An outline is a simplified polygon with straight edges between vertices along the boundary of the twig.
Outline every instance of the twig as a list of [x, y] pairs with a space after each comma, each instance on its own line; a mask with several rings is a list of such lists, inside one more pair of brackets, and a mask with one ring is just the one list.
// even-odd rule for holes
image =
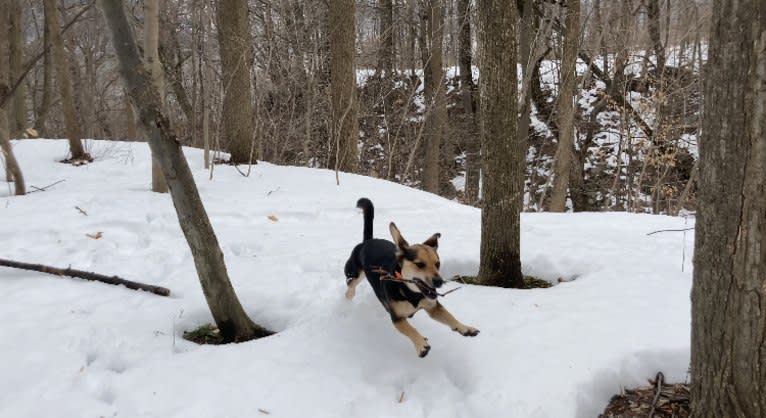
[[439, 296], [445, 296], [461, 288], [462, 287], [458, 287], [450, 290], [444, 293], [440, 293], [430, 286], [421, 280], [417, 280], [402, 278], [404, 277], [399, 278], [392, 275], [388, 272], [382, 268], [379, 267], [371, 271], [381, 273], [380, 280], [389, 281], [411, 283], [417, 286], [419, 282], [420, 283], [434, 290], [435, 293]]
[[696, 229], [694, 228], [685, 228], [683, 229], [671, 229], [659, 230], [648, 233], [645, 235], [651, 235], [662, 232], [682, 232]]
[[656, 376], [655, 382], [656, 386], [656, 392], [652, 402], [651, 409], [649, 413], [648, 418], [652, 418], [654, 414], [656, 407], [657, 402], [660, 396], [663, 383], [664, 379], [664, 376], [662, 372], [658, 372]]
[[30, 185], [31, 188], [36, 189], [27, 193], [29, 194], [30, 193], [46, 191], [49, 188], [65, 181], [65, 179], [63, 179], [56, 182], [40, 188], [33, 185]]
[[134, 290], [142, 290], [162, 296], [170, 296], [170, 290], [163, 287], [136, 282], [124, 279], [117, 276], [107, 276], [91, 272], [82, 271], [69, 268], [64, 269], [37, 264], [24, 263], [5, 259], [0, 259], [0, 266], [41, 272], [58, 276], [64, 276], [73, 277], [115, 285], [123, 285], [128, 288]]
[[74, 208], [84, 215], [87, 216], [88, 216], [88, 213], [84, 210], [78, 206], [75, 206]]
[[402, 391], [398, 401], [399, 403], [403, 403], [405, 395], [405, 393], [406, 392]]

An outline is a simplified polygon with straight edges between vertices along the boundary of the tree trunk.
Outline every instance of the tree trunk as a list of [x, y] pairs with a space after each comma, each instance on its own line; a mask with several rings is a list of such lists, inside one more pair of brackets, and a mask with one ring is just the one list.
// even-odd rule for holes
[[167, 117], [163, 113], [159, 93], [154, 87], [150, 76], [140, 59], [136, 43], [121, 2], [116, 0], [102, 0], [100, 4], [112, 37], [112, 43], [119, 61], [119, 68], [132, 102], [139, 111], [141, 123], [148, 134], [149, 144], [161, 167], [169, 187], [180, 225], [190, 247], [205, 297], [214, 319], [226, 342], [243, 341], [272, 334], [271, 332], [253, 323], [243, 309], [230, 282], [220, 247], [199, 195], [197, 188], [179, 142], [170, 128]]
[[468, 137], [466, 141], [465, 162], [466, 169], [465, 182], [465, 199], [467, 204], [476, 204], [478, 200], [480, 170], [481, 164], [480, 143], [475, 106], [474, 93], [476, 89], [472, 76], [472, 50], [470, 16], [471, 0], [458, 0], [458, 12], [460, 21], [459, 40], [459, 59], [461, 87], [461, 98], [463, 109], [466, 119]]
[[246, 0], [220, 0], [217, 6], [217, 16], [218, 38], [221, 60], [224, 93], [222, 119], [224, 137], [228, 144], [227, 149], [231, 156], [231, 162], [235, 164], [252, 163], [258, 158], [257, 151], [258, 147], [255, 143], [253, 120], [254, 114], [250, 78], [252, 72], [253, 56], [249, 25], [249, 10]]
[[331, 120], [331, 143], [329, 159], [329, 167], [339, 171], [355, 172], [358, 164], [358, 105], [355, 66], [355, 2], [351, 0], [335, 0], [329, 5], [331, 98], [332, 115]]
[[479, 280], [484, 284], [507, 287], [523, 287], [520, 258], [520, 214], [523, 202], [526, 152], [526, 138], [517, 136], [517, 54], [515, 43], [517, 21], [515, 3], [498, 0], [477, 0], [480, 49], [484, 52], [480, 64], [480, 101], [482, 120], [481, 130], [483, 165], [481, 239]]
[[129, 97], [126, 90], [123, 94], [125, 110], [126, 126], [127, 133], [126, 140], [131, 141], [137, 141], [138, 137], [138, 132], [135, 113]]
[[[0, 154], [3, 158], [5, 162], [5, 172], [7, 181], [14, 181], [15, 195], [21, 195], [25, 194], [25, 185], [22, 173], [13, 152], [11, 144], [6, 109], [4, 106], [0, 106]], [[9, 103], [6, 96], [9, 90], [8, 81], [8, 64], [6, 60], [7, 55], [7, 38], [3, 36], [0, 39], [0, 99], [0, 103]], [[3, 27], [9, 15], [9, 7], [8, 3], [4, 1], [0, 3], [0, 27]]]
[[383, 78], [391, 78], [393, 74], [394, 40], [393, 33], [394, 29], [393, 22], [393, 0], [380, 0], [379, 8], [380, 20], [380, 42], [378, 64], [378, 69], [382, 74]]
[[561, 68], [561, 80], [558, 101], [558, 118], [559, 134], [554, 167], [554, 177], [549, 209], [552, 212], [565, 212], [570, 173], [572, 151], [574, 142], [574, 104], [576, 100], [576, 70], [575, 66], [579, 47], [579, 30], [580, 0], [568, 0], [567, 4]]
[[85, 151], [82, 144], [82, 131], [77, 116], [77, 111], [72, 91], [69, 69], [59, 22], [59, 18], [55, 0], [43, 0], [46, 26], [48, 26], [51, 39], [53, 61], [56, 72], [56, 77], [60, 95], [72, 161], [88, 161], [92, 159]]
[[444, 73], [442, 63], [443, 26], [444, 22], [442, 0], [429, 0], [427, 8], [428, 17], [427, 22], [430, 45], [429, 69], [432, 86], [433, 101], [431, 105], [431, 111], [426, 114], [427, 125], [425, 155], [425, 164], [423, 176], [423, 189], [432, 193], [439, 193], [439, 183], [441, 152], [441, 144], [445, 135], [446, 121], [447, 117]]
[[705, 113], [703, 118], [700, 142], [699, 189], [692, 297], [691, 386], [692, 415], [699, 417], [766, 417], [766, 306], [762, 305], [766, 297], [766, 141], [766, 5], [762, 0], [715, 0], [713, 4], [709, 59], [705, 72], [704, 89]]
[[[22, 27], [22, 9], [20, 4], [20, 0], [9, 0], [10, 6], [9, 33], [8, 33], [10, 48], [9, 56], [10, 76], [10, 80], [16, 80], [21, 76], [22, 68], [22, 58], [24, 45]], [[24, 83], [21, 83], [14, 93], [13, 102], [13, 123], [10, 131], [15, 136], [20, 136], [27, 126], [26, 113], [26, 87]]]
[[[152, 79], [153, 86], [160, 96], [160, 103], [164, 106], [164, 79], [162, 65], [159, 56], [159, 26], [160, 0], [144, 0], [144, 61], [147, 69]], [[152, 160], [152, 191], [159, 193], [168, 193], [168, 187], [165, 181], [158, 163], [153, 155]]]
[[53, 66], [51, 53], [52, 47], [51, 42], [50, 29], [48, 25], [44, 25], [43, 46], [44, 50], [43, 59], [43, 88], [41, 101], [36, 113], [35, 127], [40, 137], [47, 137], [47, 131], [46, 122], [52, 99], [53, 77]]

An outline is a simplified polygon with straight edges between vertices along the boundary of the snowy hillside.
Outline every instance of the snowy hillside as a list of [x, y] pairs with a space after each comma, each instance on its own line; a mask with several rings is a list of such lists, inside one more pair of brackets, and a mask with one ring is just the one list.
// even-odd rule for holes
[[[618, 213], [524, 214], [522, 220], [522, 262], [525, 273], [551, 280], [577, 278], [549, 289], [513, 290], [465, 286], [442, 301], [459, 320], [482, 330], [477, 338], [463, 338], [419, 312], [411, 322], [430, 341], [431, 353], [418, 359], [409, 341], [396, 331], [367, 284], [362, 284], [351, 303], [344, 298], [343, 264], [362, 234], [362, 220], [354, 205], [364, 195], [376, 203], [375, 236], [388, 239], [386, 225], [394, 220], [410, 243], [441, 231], [440, 250], [444, 276], [476, 273], [479, 253], [480, 211], [394, 183], [342, 173], [338, 187], [332, 171], [258, 164], [246, 178], [229, 166], [216, 166], [212, 180], [203, 168], [201, 150], [186, 150], [239, 297], [252, 319], [280, 333], [264, 339], [228, 346], [198, 346], [181, 338], [182, 332], [211, 321], [192, 262], [169, 197], [149, 192], [150, 162], [146, 143], [89, 142], [96, 162], [80, 168], [58, 163], [68, 153], [65, 141], [27, 140], [13, 144], [28, 184], [40, 187], [66, 180], [41, 192], [15, 198], [8, 187], [0, 188], [0, 258], [94, 271], [171, 288], [170, 298], [92, 282], [0, 268], [0, 317], [5, 320], [1, 342], [0, 417], [441, 417], [595, 417], [619, 387], [640, 384], [662, 369], [668, 381], [684, 381], [688, 369], [692, 233], [672, 232], [646, 235], [655, 230], [689, 227], [683, 218]], [[85, 236], [102, 232], [100, 240]]]

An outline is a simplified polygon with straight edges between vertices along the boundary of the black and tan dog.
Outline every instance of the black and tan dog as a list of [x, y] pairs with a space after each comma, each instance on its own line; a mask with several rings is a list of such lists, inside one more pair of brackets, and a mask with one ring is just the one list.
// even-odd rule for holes
[[412, 341], [419, 356], [424, 358], [430, 350], [428, 342], [407, 320], [419, 310], [424, 308], [431, 318], [448, 326], [453, 330], [465, 336], [476, 336], [480, 330], [463, 324], [453, 317], [437, 300], [438, 294], [436, 289], [442, 286], [444, 282], [439, 273], [440, 261], [437, 252], [439, 233], [434, 234], [422, 244], [409, 245], [393, 222], [389, 226], [394, 243], [386, 240], [372, 238], [372, 224], [374, 216], [374, 208], [370, 199], [362, 198], [357, 203], [357, 207], [362, 209], [364, 214], [363, 242], [354, 248], [345, 266], [345, 273], [348, 287], [345, 298], [353, 299], [356, 287], [365, 276], [378, 298], [388, 312], [396, 329]]

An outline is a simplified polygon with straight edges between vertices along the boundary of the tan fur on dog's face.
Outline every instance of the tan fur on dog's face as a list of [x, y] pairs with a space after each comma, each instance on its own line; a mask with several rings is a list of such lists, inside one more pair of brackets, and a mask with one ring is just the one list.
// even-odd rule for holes
[[[404, 278], [412, 280], [419, 279], [432, 288], [440, 287], [443, 283], [440, 273], [440, 260], [437, 253], [439, 233], [434, 234], [422, 244], [409, 245], [406, 240], [402, 237], [400, 232], [394, 223], [390, 223], [390, 231], [397, 248], [397, 256], [400, 261], [402, 269], [401, 273]], [[407, 284], [414, 291], [420, 291], [414, 284]]]

